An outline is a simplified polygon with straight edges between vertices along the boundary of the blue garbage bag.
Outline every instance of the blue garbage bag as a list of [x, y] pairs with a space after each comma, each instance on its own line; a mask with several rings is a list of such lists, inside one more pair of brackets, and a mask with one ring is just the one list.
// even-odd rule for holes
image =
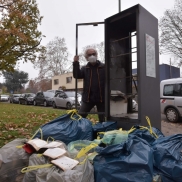
[[148, 182], [152, 182], [153, 176], [153, 155], [152, 150], [146, 141], [136, 136], [133, 136], [124, 143], [119, 144], [111, 145], [105, 148], [99, 147], [96, 148], [96, 152], [99, 154], [94, 158], [93, 162], [94, 166], [94, 172], [95, 182]]
[[42, 132], [42, 138], [41, 136], [41, 132], [39, 132], [32, 138], [41, 138], [44, 140], [46, 140], [51, 137], [55, 139], [55, 140], [59, 140], [63, 142], [67, 145], [69, 143], [73, 141], [80, 140], [93, 140], [93, 134], [92, 125], [91, 121], [85, 118], [83, 118], [79, 115], [74, 110], [69, 113], [70, 114], [65, 114], [40, 127], [40, 128]]
[[97, 137], [98, 132], [104, 132], [114, 130], [118, 129], [117, 128], [117, 122], [115, 121], [108, 121], [104, 122], [100, 122], [94, 125], [93, 126], [93, 136], [95, 140]]
[[133, 131], [129, 133], [129, 138], [131, 135], [135, 135], [145, 140], [150, 144], [151, 144], [158, 138], [164, 137], [163, 133], [158, 129], [154, 127], [151, 127], [152, 131], [150, 134], [150, 127], [144, 127], [139, 125], [135, 125], [131, 128], [133, 128]]
[[169, 136], [157, 139], [153, 144], [152, 149], [153, 147], [154, 161], [154, 165], [164, 177], [163, 178], [171, 179], [171, 181], [180, 182], [182, 182], [182, 134], [177, 134], [175, 135]]

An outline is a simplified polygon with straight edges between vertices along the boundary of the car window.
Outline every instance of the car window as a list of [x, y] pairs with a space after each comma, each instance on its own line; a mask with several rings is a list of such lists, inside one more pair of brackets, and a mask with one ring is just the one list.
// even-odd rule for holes
[[52, 92], [44, 92], [44, 96], [49, 97], [54, 97], [55, 94]]
[[177, 96], [182, 96], [182, 84], [175, 84], [174, 91], [174, 95]]
[[38, 98], [39, 97], [43, 96], [43, 94], [41, 93], [37, 93]]
[[75, 97], [75, 92], [64, 92], [66, 93], [68, 97]]
[[182, 96], [182, 84], [168, 84], [170, 85], [165, 85], [164, 88], [163, 95], [166, 96]]
[[20, 97], [21, 94], [15, 94], [17, 95], [13, 95], [13, 97]]
[[30, 93], [26, 95], [29, 97], [34, 97], [36, 95], [32, 93]]
[[66, 93], [63, 92], [59, 93], [59, 97], [63, 98], [64, 96], [65, 98], [65, 94]]
[[163, 93], [164, 91], [163, 95], [166, 96], [173, 96], [174, 85], [166, 85], [164, 86], [164, 90]]
[[[73, 91], [71, 92], [69, 91], [64, 92], [66, 93], [68, 97], [75, 97], [75, 92]], [[81, 94], [77, 93], [77, 96], [80, 97], [81, 97]]]

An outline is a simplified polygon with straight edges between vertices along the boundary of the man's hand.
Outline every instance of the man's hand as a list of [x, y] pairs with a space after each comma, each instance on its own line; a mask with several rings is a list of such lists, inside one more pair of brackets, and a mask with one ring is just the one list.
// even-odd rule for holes
[[74, 56], [74, 61], [79, 61], [79, 56]]

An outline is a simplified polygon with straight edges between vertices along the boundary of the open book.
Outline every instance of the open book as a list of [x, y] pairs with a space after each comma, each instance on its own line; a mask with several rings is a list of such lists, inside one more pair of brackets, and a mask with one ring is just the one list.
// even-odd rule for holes
[[51, 161], [51, 163], [55, 164], [57, 166], [63, 170], [63, 171], [70, 170], [76, 166], [79, 162], [78, 161], [65, 156], [61, 156], [61, 157]]
[[42, 154], [49, 157], [53, 159], [55, 159], [62, 156], [67, 153], [65, 149], [59, 148], [50, 148], [48, 149]]
[[49, 143], [45, 141], [38, 138], [34, 138], [36, 139], [29, 140], [26, 144], [28, 144], [32, 146], [35, 150], [36, 151], [43, 152], [49, 148], [54, 148], [58, 147], [64, 149], [64, 144], [61, 142], [57, 141], [53, 141]]

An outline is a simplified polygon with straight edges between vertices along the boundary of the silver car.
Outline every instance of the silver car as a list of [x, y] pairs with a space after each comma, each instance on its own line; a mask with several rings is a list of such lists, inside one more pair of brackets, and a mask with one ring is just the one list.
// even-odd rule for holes
[[9, 99], [9, 95], [0, 95], [0, 101], [1, 101], [4, 102], [2, 101], [7, 102]]
[[177, 122], [182, 116], [182, 78], [176, 78], [174, 79], [169, 79], [161, 81], [160, 86], [160, 97], [161, 109], [161, 113], [165, 114], [168, 121], [173, 122]]
[[[75, 102], [76, 104], [75, 97], [75, 92], [73, 91], [61, 91], [61, 92], [56, 94], [53, 99], [53, 108], [61, 107], [62, 108], [71, 109], [75, 107]], [[77, 106], [79, 107], [81, 104], [81, 95], [79, 94], [77, 94]]]

